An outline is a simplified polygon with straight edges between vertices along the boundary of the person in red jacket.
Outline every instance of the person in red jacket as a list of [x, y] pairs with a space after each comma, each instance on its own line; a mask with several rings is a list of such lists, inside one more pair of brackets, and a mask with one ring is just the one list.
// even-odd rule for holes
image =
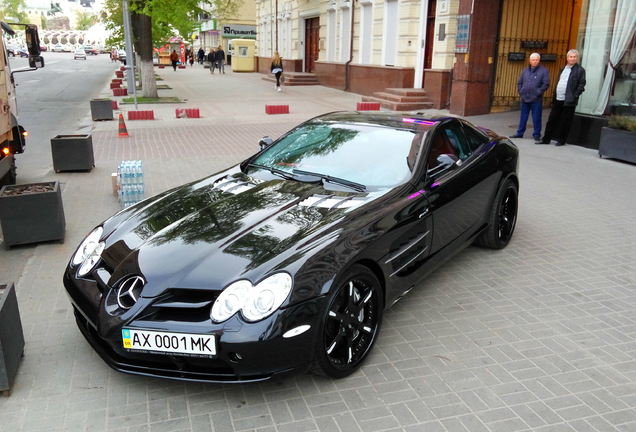
[[174, 49], [170, 55], [170, 60], [172, 64], [174, 72], [175, 70], [176, 72], [177, 64], [179, 61], [179, 57], [176, 51]]

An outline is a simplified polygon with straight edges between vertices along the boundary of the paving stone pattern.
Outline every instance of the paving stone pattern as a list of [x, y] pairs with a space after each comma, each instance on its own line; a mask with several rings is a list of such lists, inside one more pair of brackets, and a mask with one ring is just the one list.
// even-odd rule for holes
[[[261, 135], [277, 136], [308, 117], [337, 109], [354, 109], [360, 96], [318, 86], [285, 88], [279, 94], [256, 74], [213, 75], [198, 67], [181, 70], [157, 70], [171, 88], [161, 92], [189, 99], [181, 108], [200, 108], [201, 119], [175, 119], [175, 105], [154, 105], [156, 120], [127, 122], [129, 138], [118, 138], [117, 121], [96, 123], [92, 129], [96, 166], [90, 173], [54, 173], [52, 169], [41, 181], [61, 181], [67, 224], [66, 241], [0, 250], [0, 272], [14, 277], [26, 341], [25, 354], [10, 397], [0, 397], [0, 431], [255, 431], [262, 432], [343, 431], [511, 432], [518, 431], [636, 431], [636, 197], [636, 166], [598, 157], [595, 151], [575, 146], [535, 146], [531, 139], [515, 140], [521, 149], [519, 219], [513, 242], [501, 252], [468, 247], [385, 313], [382, 331], [369, 359], [354, 376], [336, 381], [311, 375], [253, 385], [219, 385], [181, 382], [133, 376], [113, 371], [92, 351], [77, 329], [61, 280], [65, 264], [87, 231], [120, 208], [111, 190], [110, 175], [122, 160], [143, 159], [147, 191], [152, 194], [213, 173], [254, 153]], [[507, 135], [515, 133], [518, 112], [479, 116], [470, 119]], [[289, 103], [290, 115], [266, 116], [265, 103]], [[133, 108], [119, 103], [119, 113]]]

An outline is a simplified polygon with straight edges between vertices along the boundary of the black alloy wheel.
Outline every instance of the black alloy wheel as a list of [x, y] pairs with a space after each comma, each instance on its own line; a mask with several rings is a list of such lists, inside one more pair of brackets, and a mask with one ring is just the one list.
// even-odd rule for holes
[[481, 246], [493, 249], [503, 249], [509, 242], [512, 237], [516, 225], [518, 206], [518, 192], [515, 184], [512, 180], [508, 179], [503, 184], [498, 192], [492, 207], [490, 216], [488, 229], [477, 239], [476, 243]]
[[334, 378], [344, 378], [358, 369], [370, 351], [376, 339], [382, 319], [383, 307], [383, 298], [380, 284], [376, 276], [367, 267], [356, 265], [349, 269], [328, 298], [328, 306], [322, 321], [317, 343], [314, 363], [312, 369], [315, 373]]

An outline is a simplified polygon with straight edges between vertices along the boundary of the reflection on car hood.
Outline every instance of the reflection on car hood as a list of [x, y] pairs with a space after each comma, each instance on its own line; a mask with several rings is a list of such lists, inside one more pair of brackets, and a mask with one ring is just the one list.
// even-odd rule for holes
[[112, 270], [110, 285], [131, 274], [141, 274], [148, 280], [143, 297], [154, 297], [169, 288], [220, 289], [238, 278], [263, 277], [262, 273], [275, 268], [281, 268], [303, 259], [310, 250], [335, 238], [339, 228], [334, 226], [346, 216], [381, 194], [326, 192], [321, 185], [283, 180], [256, 180], [235, 170], [177, 188], [119, 213], [104, 224], [107, 239], [103, 259]]

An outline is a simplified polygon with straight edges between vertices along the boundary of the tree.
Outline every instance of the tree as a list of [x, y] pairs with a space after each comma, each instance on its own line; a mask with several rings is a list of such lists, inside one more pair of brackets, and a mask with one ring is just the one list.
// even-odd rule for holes
[[[131, 15], [131, 25], [133, 33], [133, 42], [136, 52], [139, 57], [139, 73], [143, 97], [157, 98], [156, 82], [154, 76], [153, 53], [153, 46], [163, 46], [171, 37], [178, 35], [185, 36], [198, 27], [198, 14], [203, 11], [202, 7], [213, 11], [216, 18], [221, 20], [234, 15], [238, 12], [243, 0], [182, 0], [178, 2], [171, 0], [129, 0], [129, 8]], [[124, 36], [123, 31], [123, 16], [121, 0], [106, 0], [104, 7], [105, 12], [104, 20], [107, 28], [113, 31], [112, 37], [108, 39], [109, 44], [116, 43], [123, 47]]]
[[75, 30], [87, 30], [91, 28], [97, 21], [97, 15], [82, 11], [76, 11], [76, 21]]
[[0, 0], [0, 19], [10, 24], [14, 22], [27, 23], [29, 22], [27, 13], [25, 12], [26, 6], [25, 0]]

